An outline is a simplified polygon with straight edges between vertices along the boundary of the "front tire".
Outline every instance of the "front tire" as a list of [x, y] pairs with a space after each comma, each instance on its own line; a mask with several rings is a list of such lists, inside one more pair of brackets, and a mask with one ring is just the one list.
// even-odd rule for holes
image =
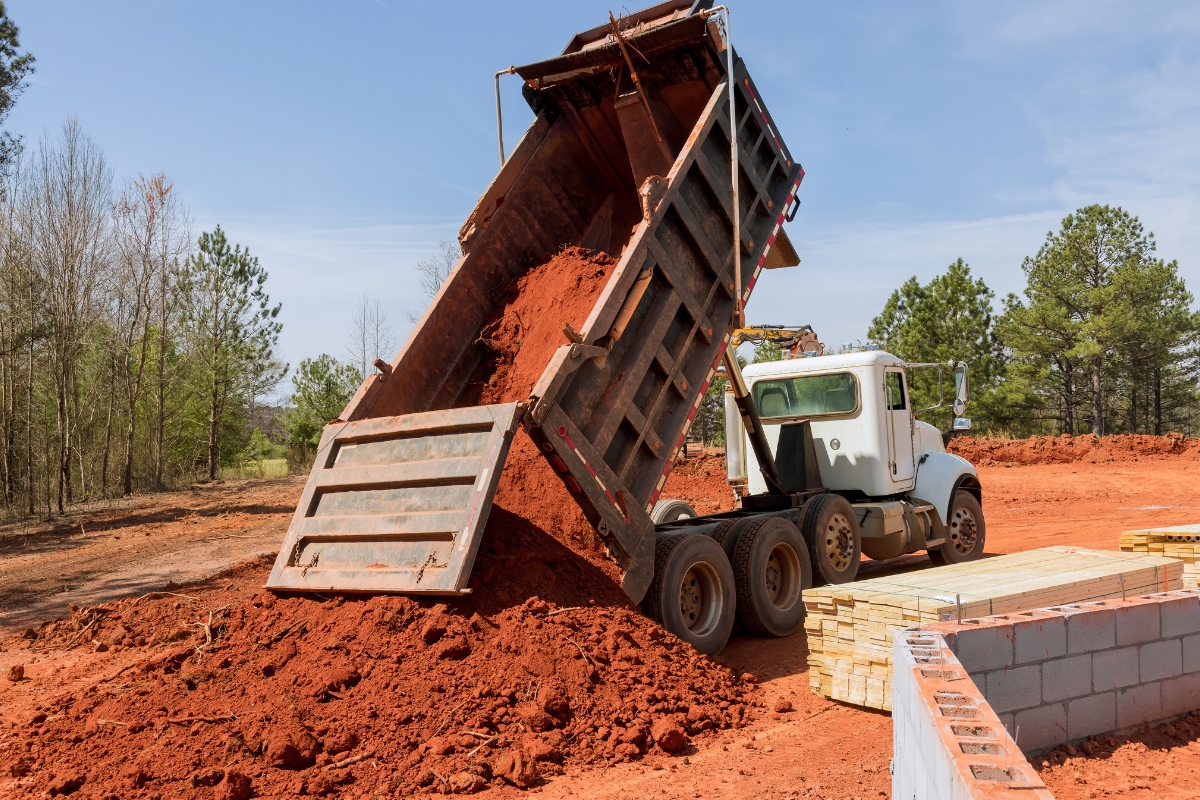
[[728, 559], [723, 549], [709, 535], [694, 534], [662, 535], [656, 545], [654, 578], [642, 606], [664, 628], [690, 644], [700, 653], [714, 655], [722, 650], [729, 637], [735, 617], [736, 597], [735, 579]]
[[801, 520], [800, 529], [808, 547], [811, 559], [814, 585], [841, 584], [853, 581], [857, 574], [861, 557], [861, 535], [854, 509], [846, 499], [837, 494], [823, 494], [814, 497], [805, 505]]
[[656, 502], [651, 511], [651, 520], [655, 524], [674, 522], [681, 519], [692, 518], [697, 515], [694, 509], [684, 501], [676, 499], [668, 499]]
[[786, 519], [771, 517], [755, 520], [743, 530], [737, 540], [732, 565], [737, 587], [737, 615], [740, 622], [751, 632], [761, 636], [782, 637], [792, 635], [803, 623], [806, 614], [801, 591], [812, 586], [812, 573], [807, 549], [796, 526]]
[[983, 556], [986, 541], [986, 526], [982, 509], [980, 503], [971, 493], [960, 490], [955, 495], [946, 527], [946, 542], [938, 548], [928, 551], [931, 562], [938, 566], [973, 561]]

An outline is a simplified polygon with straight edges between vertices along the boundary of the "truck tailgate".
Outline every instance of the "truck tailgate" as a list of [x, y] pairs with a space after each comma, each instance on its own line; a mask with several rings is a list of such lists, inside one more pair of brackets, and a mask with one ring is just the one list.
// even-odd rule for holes
[[332, 423], [324, 429], [315, 463], [267, 585], [273, 589], [376, 591], [451, 594], [464, 591], [519, 415], [519, 402]]

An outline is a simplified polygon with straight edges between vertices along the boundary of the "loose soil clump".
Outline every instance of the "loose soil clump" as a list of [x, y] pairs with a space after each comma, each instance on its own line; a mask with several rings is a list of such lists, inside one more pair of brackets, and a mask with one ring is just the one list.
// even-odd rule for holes
[[1038, 465], [1043, 464], [1127, 462], [1156, 457], [1180, 457], [1192, 460], [1200, 460], [1200, 439], [1190, 439], [1179, 433], [1170, 433], [1163, 436], [1124, 434], [1097, 437], [1092, 435], [1072, 436], [1066, 434], [1056, 437], [1033, 437], [1026, 439], [1009, 439], [958, 437], [951, 440], [948, 451], [959, 455], [977, 465]]
[[1196, 771], [1200, 764], [1200, 713], [1194, 713], [1173, 722], [1152, 727], [1147, 726], [1127, 735], [1103, 735], [1090, 737], [1082, 743], [1063, 745], [1031, 759], [1041, 778], [1059, 800], [1081, 800], [1118, 794], [1123, 796], [1151, 798], [1193, 798], [1200, 795], [1200, 775]]

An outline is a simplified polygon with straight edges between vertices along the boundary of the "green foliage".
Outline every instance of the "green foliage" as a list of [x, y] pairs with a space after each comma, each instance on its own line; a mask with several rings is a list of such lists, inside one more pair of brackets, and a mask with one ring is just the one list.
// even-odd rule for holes
[[[972, 279], [969, 266], [959, 259], [924, 286], [913, 276], [891, 295], [879, 316], [873, 318], [867, 338], [889, 352], [909, 362], [931, 362], [965, 361], [969, 366], [969, 378], [972, 389], [971, 417], [983, 428], [1005, 424], [1003, 406], [994, 396], [1005, 376], [1005, 360], [1001, 344], [993, 328], [992, 305], [994, 294], [981, 279]], [[921, 368], [908, 371], [913, 408], [918, 409], [936, 405], [939, 395], [937, 369]], [[942, 429], [948, 428], [952, 413], [948, 407], [925, 415], [924, 419]], [[951, 369], [943, 367], [944, 394], [948, 406], [953, 392]]]
[[[696, 437], [706, 446], [716, 446], [721, 447], [725, 445], [724, 417], [724, 397], [727, 379], [719, 375], [714, 375], [713, 379], [705, 393], [698, 408], [689, 434]], [[739, 366], [744, 367], [748, 362], [740, 355], [736, 355]]]
[[[0, 1], [0, 122], [5, 119], [25, 87], [28, 76], [34, 72], [35, 57], [28, 52], [20, 53], [19, 34], [17, 26], [8, 16], [4, 2]], [[0, 134], [0, 166], [8, 166], [20, 146], [20, 139], [7, 132]]]
[[[1079, 433], [1089, 428], [1096, 435], [1122, 430], [1162, 431], [1165, 415], [1193, 404], [1196, 396], [1195, 369], [1187, 367], [1190, 343], [1194, 342], [1200, 317], [1190, 310], [1192, 299], [1177, 272], [1177, 263], [1154, 258], [1156, 247], [1153, 235], [1145, 232], [1139, 220], [1120, 208], [1092, 205], [1064, 218], [1060, 232], [1051, 232], [1035, 257], [1027, 258], [1021, 267], [1028, 278], [1023, 300], [1010, 295], [998, 330], [1019, 366], [1015, 372], [1065, 433]], [[1163, 409], [1164, 390], [1171, 399]]]
[[767, 363], [782, 360], [784, 357], [784, 353], [781, 347], [777, 343], [767, 340], [755, 344], [753, 355], [752, 363]]
[[324, 426], [339, 415], [362, 381], [362, 376], [354, 365], [341, 363], [328, 353], [314, 358], [302, 360], [293, 379], [294, 390], [291, 399], [291, 407], [283, 417], [283, 427], [288, 439], [288, 452], [289, 466], [299, 469], [305, 466], [315, 452]]
[[277, 320], [280, 305], [271, 306], [265, 287], [267, 273], [251, 255], [239, 245], [231, 248], [224, 233], [218, 225], [213, 232], [203, 232], [198, 242], [198, 252], [188, 259], [183, 270], [183, 324], [197, 382], [202, 388], [208, 411], [207, 428], [207, 466], [209, 479], [216, 479], [222, 452], [227, 456], [241, 448], [222, 447], [228, 440], [223, 434], [228, 412], [249, 403], [279, 383], [287, 372], [287, 367], [276, 359], [274, 352], [282, 326]]

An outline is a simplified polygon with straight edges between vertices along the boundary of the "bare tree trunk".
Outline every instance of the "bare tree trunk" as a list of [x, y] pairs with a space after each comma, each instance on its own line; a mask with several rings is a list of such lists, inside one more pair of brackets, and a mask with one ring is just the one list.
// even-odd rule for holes
[[116, 391], [115, 380], [115, 355], [110, 355], [110, 383], [109, 400], [107, 412], [105, 436], [102, 465], [101, 488], [104, 497], [108, 498], [108, 470], [110, 461], [112, 425]]
[[1154, 371], [1154, 383], [1153, 387], [1154, 407], [1154, 429], [1155, 435], [1162, 435], [1162, 372], [1161, 367], [1156, 367]]
[[208, 479], [211, 481], [216, 479], [218, 462], [218, 431], [219, 425], [218, 396], [218, 381], [216, 375], [214, 375], [212, 386], [210, 402], [208, 448]]
[[33, 474], [33, 408], [34, 382], [34, 338], [32, 334], [35, 325], [34, 284], [34, 273], [30, 269], [29, 280], [29, 304], [30, 326], [31, 335], [29, 340], [28, 357], [27, 392], [26, 427], [26, 482], [28, 489], [28, 512], [31, 517], [35, 514], [35, 488]]
[[1104, 435], [1102, 393], [1102, 360], [1100, 356], [1093, 356], [1091, 368], [1091, 380], [1093, 427], [1093, 434], [1098, 437]]
[[167, 268], [164, 264], [163, 270], [160, 305], [157, 392], [156, 446], [154, 457], [154, 485], [156, 490], [162, 490], [164, 486], [163, 476], [164, 468], [165, 391], [165, 366], [167, 299], [168, 284], [166, 274]]

